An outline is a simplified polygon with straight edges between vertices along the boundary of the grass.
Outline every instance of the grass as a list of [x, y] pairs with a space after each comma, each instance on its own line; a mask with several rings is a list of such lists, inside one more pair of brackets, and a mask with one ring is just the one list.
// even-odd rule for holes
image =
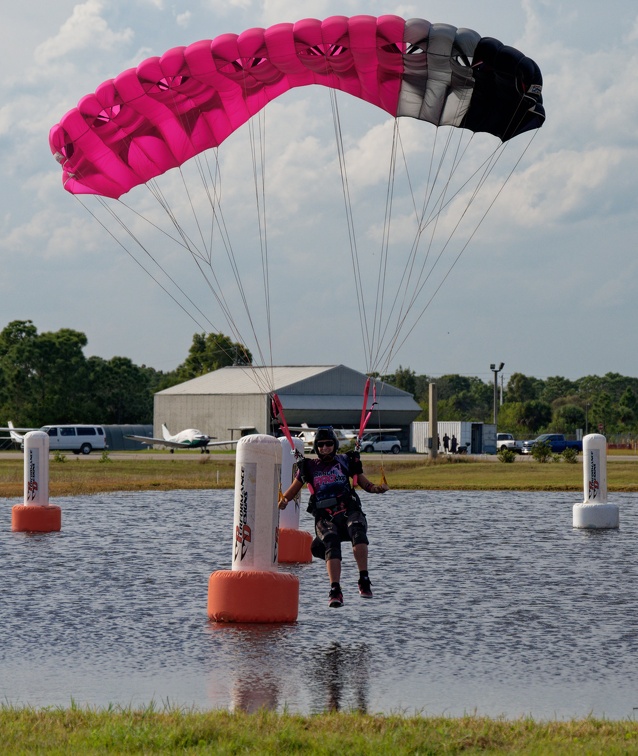
[[324, 754], [364, 756], [368, 754], [473, 754], [477, 753], [572, 754], [625, 754], [638, 752], [638, 723], [631, 721], [614, 722], [590, 718], [584, 720], [539, 722], [526, 718], [511, 720], [469, 716], [455, 718], [393, 715], [386, 716], [355, 713], [331, 713], [307, 716], [260, 711], [256, 713], [216, 711], [202, 712], [176, 709], [158, 710], [152, 706], [142, 709], [107, 708], [101, 710], [75, 707], [37, 710], [29, 707], [18, 708], [2, 706], [0, 712], [3, 753], [101, 754], [105, 753]]
[[[441, 457], [434, 461], [418, 456], [395, 460], [393, 456], [363, 455], [365, 474], [375, 482], [380, 480], [382, 465], [390, 487], [394, 489], [477, 490], [580, 491], [583, 486], [582, 463], [568, 464], [564, 462], [539, 463], [528, 457], [520, 457], [512, 464], [500, 463], [494, 458]], [[119, 491], [234, 488], [235, 458], [229, 455], [201, 455], [184, 453], [184, 455], [149, 455], [143, 458], [132, 455], [128, 458], [103, 461], [99, 457], [82, 458], [63, 454], [64, 462], [57, 462], [51, 458], [49, 496], [80, 495]], [[607, 464], [608, 491], [638, 491], [638, 457], [611, 456]], [[23, 495], [23, 461], [21, 457], [5, 457], [0, 453], [0, 497], [17, 497]]]
[[[128, 459], [103, 462], [97, 457], [88, 459], [63, 454], [65, 462], [56, 462], [52, 456], [49, 469], [49, 497], [69, 495], [86, 495], [98, 493], [122, 491], [195, 489], [234, 488], [235, 462], [233, 457], [217, 457], [213, 455], [191, 455], [191, 459], [177, 457], [168, 459], [155, 455], [140, 459], [132, 456]], [[19, 458], [4, 458], [0, 454], [0, 495], [8, 497], [21, 496], [23, 492], [23, 460]]]

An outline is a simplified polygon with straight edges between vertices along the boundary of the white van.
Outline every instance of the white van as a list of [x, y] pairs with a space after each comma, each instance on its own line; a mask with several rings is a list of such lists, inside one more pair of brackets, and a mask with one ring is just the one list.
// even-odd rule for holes
[[94, 450], [103, 450], [107, 448], [105, 431], [101, 426], [87, 425], [59, 425], [55, 426], [44, 426], [40, 430], [48, 434], [50, 451], [71, 451], [76, 454], [88, 455]]

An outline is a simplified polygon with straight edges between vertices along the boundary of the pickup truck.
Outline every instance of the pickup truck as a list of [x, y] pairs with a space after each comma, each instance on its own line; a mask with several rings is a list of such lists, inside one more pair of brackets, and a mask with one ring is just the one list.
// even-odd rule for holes
[[497, 451], [504, 449], [509, 449], [517, 453], [521, 453], [522, 451], [523, 441], [517, 441], [511, 433], [497, 433], [496, 442]]
[[550, 445], [552, 453], [562, 453], [565, 449], [570, 448], [576, 449], [578, 452], [582, 452], [583, 446], [581, 441], [568, 441], [563, 434], [542, 434], [535, 439], [524, 442], [522, 448], [522, 454], [531, 454], [533, 446], [537, 443], [544, 442]]

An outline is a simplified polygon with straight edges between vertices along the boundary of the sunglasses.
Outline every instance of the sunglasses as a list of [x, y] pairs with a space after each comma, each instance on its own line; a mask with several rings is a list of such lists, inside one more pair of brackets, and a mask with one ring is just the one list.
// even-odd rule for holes
[[317, 448], [330, 447], [334, 446], [334, 441], [321, 441], [317, 442]]

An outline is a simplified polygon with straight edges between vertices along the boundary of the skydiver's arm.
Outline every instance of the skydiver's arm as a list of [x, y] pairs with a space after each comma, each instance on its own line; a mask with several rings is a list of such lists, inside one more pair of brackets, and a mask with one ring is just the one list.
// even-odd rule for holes
[[357, 482], [360, 487], [365, 491], [369, 493], [382, 494], [389, 490], [389, 486], [385, 485], [378, 485], [374, 484], [363, 474], [359, 474]]
[[288, 489], [284, 492], [278, 504], [279, 509], [285, 509], [289, 502], [294, 499], [303, 486], [303, 482], [295, 478], [291, 484]]

